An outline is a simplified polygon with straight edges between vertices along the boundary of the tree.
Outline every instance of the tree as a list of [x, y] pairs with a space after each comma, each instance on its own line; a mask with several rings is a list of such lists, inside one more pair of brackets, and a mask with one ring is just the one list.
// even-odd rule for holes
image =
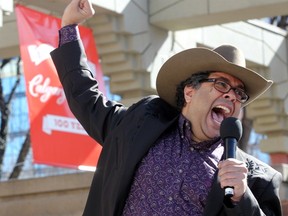
[[[16, 80], [12, 88], [7, 96], [5, 95], [3, 89], [2, 80], [0, 77], [0, 110], [1, 114], [0, 135], [0, 178], [2, 177], [3, 167], [3, 161], [7, 143], [8, 127], [10, 112], [10, 105], [17, 88], [19, 85], [21, 76], [20, 69], [20, 58], [19, 56], [17, 63]], [[21, 172], [22, 167], [29, 150], [30, 146], [30, 134], [28, 131], [28, 133], [20, 151], [16, 164], [9, 178], [18, 178]], [[3, 59], [0, 68], [1, 75], [4, 67], [10, 62], [12, 58], [7, 58], [9, 59]]]

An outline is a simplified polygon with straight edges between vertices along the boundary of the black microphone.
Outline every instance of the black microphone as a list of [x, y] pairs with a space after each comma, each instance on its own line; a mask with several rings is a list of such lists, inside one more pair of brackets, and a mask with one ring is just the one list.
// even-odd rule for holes
[[[241, 137], [242, 135], [242, 124], [240, 120], [234, 117], [228, 117], [222, 121], [220, 128], [220, 135], [221, 137], [224, 142], [224, 150], [225, 158], [223, 159], [231, 158], [235, 158], [236, 156], [236, 151], [237, 143]], [[224, 193], [225, 197], [232, 197], [234, 194], [234, 188], [232, 187], [225, 187], [224, 189]]]

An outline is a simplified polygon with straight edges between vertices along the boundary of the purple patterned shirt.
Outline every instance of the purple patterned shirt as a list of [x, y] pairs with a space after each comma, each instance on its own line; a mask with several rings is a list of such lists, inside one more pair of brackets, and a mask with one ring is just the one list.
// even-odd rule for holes
[[181, 216], [190, 215], [196, 216], [203, 215], [207, 197], [211, 187], [215, 172], [217, 169], [217, 165], [222, 156], [224, 149], [220, 138], [199, 143], [193, 142], [191, 138], [192, 134], [191, 129], [191, 123], [181, 115], [179, 119], [179, 124], [165, 133], [148, 152], [141, 162], [138, 169], [135, 174], [134, 180], [123, 212], [123, 216], [138, 216], [147, 215], [151, 216], [162, 215], [177, 215]]
[[70, 42], [75, 41], [80, 38], [79, 32], [78, 25], [74, 24], [73, 25], [69, 25], [62, 27], [59, 31], [59, 47], [65, 44], [66, 43]]

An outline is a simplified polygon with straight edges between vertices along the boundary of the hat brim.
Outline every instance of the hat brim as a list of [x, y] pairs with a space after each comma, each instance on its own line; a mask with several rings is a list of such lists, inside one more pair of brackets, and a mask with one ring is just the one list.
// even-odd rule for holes
[[164, 63], [159, 72], [157, 76], [156, 83], [156, 88], [159, 96], [171, 105], [177, 108], [176, 99], [176, 91], [177, 85], [181, 82], [185, 80], [193, 74], [208, 71], [223, 72], [233, 76], [237, 78], [243, 82], [245, 87], [246, 92], [249, 96], [249, 100], [243, 104], [242, 103], [242, 107], [246, 106], [257, 98], [262, 94], [272, 85], [273, 81], [265, 79], [264, 77], [260, 75], [256, 72], [247, 68], [234, 64], [228, 61], [220, 55], [212, 50], [205, 48], [193, 48], [181, 52], [173, 56]]

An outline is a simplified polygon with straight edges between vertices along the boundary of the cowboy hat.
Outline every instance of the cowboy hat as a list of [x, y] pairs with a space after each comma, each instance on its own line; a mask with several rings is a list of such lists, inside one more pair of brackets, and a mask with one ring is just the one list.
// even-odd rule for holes
[[205, 48], [194, 48], [186, 50], [174, 55], [165, 62], [158, 73], [156, 81], [156, 88], [159, 96], [171, 105], [177, 108], [176, 101], [176, 87], [180, 82], [185, 80], [195, 73], [208, 71], [223, 72], [233, 76], [241, 80], [244, 84], [246, 92], [250, 98], [241, 106], [243, 107], [252, 102], [267, 90], [272, 85], [273, 81], [265, 79], [265, 78], [256, 72], [247, 68], [244, 55], [238, 48], [230, 45], [221, 45], [213, 50]]

